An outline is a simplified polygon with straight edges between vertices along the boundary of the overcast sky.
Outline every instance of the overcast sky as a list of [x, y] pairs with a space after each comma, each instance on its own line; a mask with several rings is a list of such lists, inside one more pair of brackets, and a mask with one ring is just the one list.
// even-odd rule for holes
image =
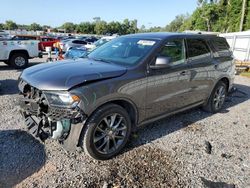
[[191, 13], [197, 7], [197, 0], [4, 0], [0, 2], [0, 23], [8, 20], [12, 20], [19, 24], [29, 24], [36, 22], [42, 25], [50, 25], [54, 27], [62, 25], [65, 22], [70, 22], [79, 23], [85, 21], [93, 21], [93, 17], [101, 17], [101, 19], [108, 22], [113, 21], [123, 21], [125, 18], [138, 20], [138, 26], [145, 25], [146, 27], [157, 26], [164, 26], [174, 19], [176, 15], [180, 14]]

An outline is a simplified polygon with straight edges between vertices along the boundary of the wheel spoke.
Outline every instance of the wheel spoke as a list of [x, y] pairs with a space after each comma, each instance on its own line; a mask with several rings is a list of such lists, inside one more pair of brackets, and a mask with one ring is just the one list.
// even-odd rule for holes
[[108, 120], [106, 116], [104, 119], [103, 119], [107, 126], [108, 126], [109, 128], [110, 124]]
[[110, 140], [111, 139], [107, 138], [106, 146], [105, 146], [104, 150], [107, 154], [110, 148]]
[[116, 141], [114, 137], [112, 137], [112, 139], [115, 149], [117, 148], [117, 144]]
[[103, 147], [108, 141], [108, 139], [104, 139], [103, 143], [96, 149], [100, 150], [102, 147], [103, 149]]
[[117, 128], [116, 129], [117, 133], [119, 131], [126, 130], [128, 128], [125, 126]]
[[100, 132], [105, 133], [105, 130], [104, 130], [98, 126], [97, 126], [96, 130]]
[[117, 116], [117, 114], [113, 114], [111, 117], [110, 127], [113, 127], [115, 121]]
[[96, 137], [94, 139], [94, 143], [98, 142], [99, 141], [105, 137], [107, 135], [105, 134], [100, 135], [102, 136]]
[[123, 117], [120, 117], [120, 118], [116, 125], [112, 127], [115, 129], [117, 129], [120, 125], [123, 119]]
[[117, 135], [113, 136], [118, 139], [124, 139], [124, 136]]

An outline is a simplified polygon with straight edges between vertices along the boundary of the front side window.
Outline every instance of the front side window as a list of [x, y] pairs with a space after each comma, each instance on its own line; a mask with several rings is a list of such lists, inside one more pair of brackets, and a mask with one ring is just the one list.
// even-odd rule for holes
[[210, 51], [205, 41], [201, 39], [187, 39], [188, 53], [188, 57], [194, 59], [198, 58], [202, 58], [210, 56]]
[[145, 57], [146, 57], [156, 44], [158, 42], [155, 40], [147, 39], [135, 38], [121, 37], [113, 40], [103, 45], [96, 49], [87, 56], [92, 59], [101, 60], [105, 62], [109, 62], [122, 65], [128, 66], [132, 66], [138, 63]]
[[168, 57], [170, 61], [170, 65], [172, 66], [181, 64], [185, 63], [185, 46], [184, 39], [175, 39], [173, 40], [167, 41], [161, 51], [159, 55], [161, 56]]

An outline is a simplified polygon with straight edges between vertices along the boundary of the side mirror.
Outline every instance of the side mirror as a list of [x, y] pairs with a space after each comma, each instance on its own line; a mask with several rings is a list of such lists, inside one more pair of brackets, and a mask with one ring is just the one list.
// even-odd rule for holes
[[166, 68], [170, 67], [171, 58], [169, 57], [162, 56], [158, 56], [156, 59], [155, 64], [151, 65], [150, 66], [151, 69], [157, 69]]

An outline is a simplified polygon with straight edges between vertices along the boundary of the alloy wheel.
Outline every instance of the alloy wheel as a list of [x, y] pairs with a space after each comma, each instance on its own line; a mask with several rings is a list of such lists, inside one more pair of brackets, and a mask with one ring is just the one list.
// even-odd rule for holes
[[95, 147], [97, 151], [103, 154], [109, 154], [115, 151], [122, 145], [125, 140], [127, 132], [127, 127], [125, 119], [122, 115], [117, 113], [114, 113], [107, 116], [100, 121], [100, 122], [96, 127], [94, 131], [93, 142]]
[[224, 86], [221, 86], [217, 88], [214, 95], [213, 103], [216, 110], [220, 109], [222, 106], [225, 100], [226, 95], [226, 91]]

